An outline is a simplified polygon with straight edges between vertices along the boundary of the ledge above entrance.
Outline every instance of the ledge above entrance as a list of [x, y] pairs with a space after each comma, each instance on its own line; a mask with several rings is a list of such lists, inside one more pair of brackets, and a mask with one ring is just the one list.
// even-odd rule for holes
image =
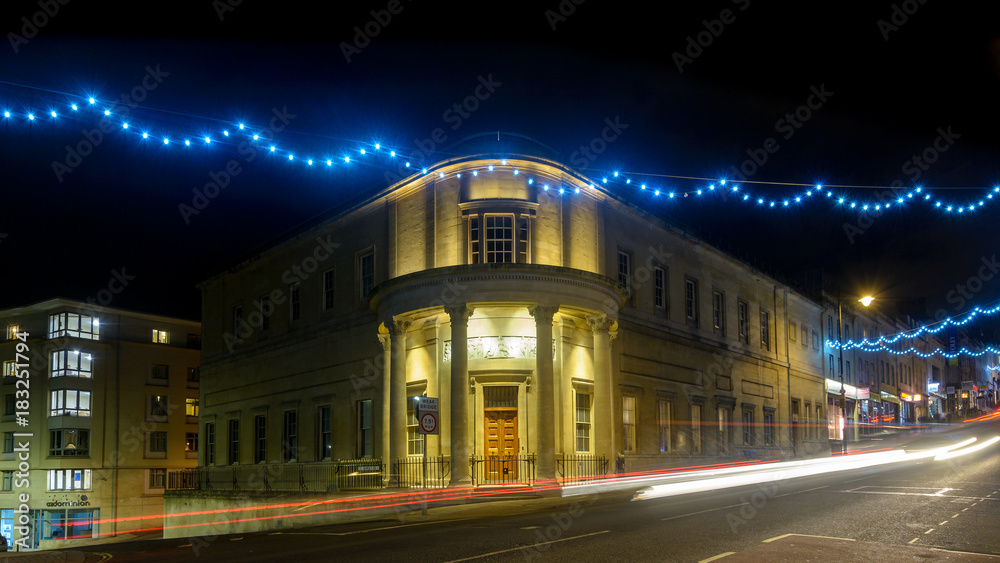
[[374, 288], [370, 295], [370, 306], [380, 319], [466, 304], [533, 303], [549, 306], [576, 308], [607, 314], [615, 318], [626, 301], [625, 289], [613, 280], [588, 271], [545, 265], [503, 263], [454, 266], [426, 270], [391, 279]]

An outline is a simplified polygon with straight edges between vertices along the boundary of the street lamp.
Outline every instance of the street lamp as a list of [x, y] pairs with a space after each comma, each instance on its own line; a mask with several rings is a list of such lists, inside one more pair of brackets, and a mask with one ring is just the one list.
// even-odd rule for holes
[[[842, 301], [838, 295], [838, 334], [839, 352], [838, 368], [840, 383], [840, 394], [841, 422], [844, 426], [842, 438], [842, 452], [846, 453], [847, 434], [846, 427], [847, 416], [846, 405], [846, 393], [844, 381], [844, 368], [843, 351], [844, 347], [843, 338]], [[857, 300], [867, 308], [874, 300], [874, 296], [867, 295]]]

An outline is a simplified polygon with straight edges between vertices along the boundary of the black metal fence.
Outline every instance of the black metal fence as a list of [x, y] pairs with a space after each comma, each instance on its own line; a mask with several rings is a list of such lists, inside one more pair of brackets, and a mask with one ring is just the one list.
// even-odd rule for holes
[[395, 466], [395, 472], [399, 477], [397, 486], [401, 488], [441, 488], [447, 486], [450, 473], [450, 461], [446, 460], [444, 456], [427, 457], [427, 472], [426, 481], [424, 477], [424, 457], [410, 457], [398, 459]]
[[473, 486], [485, 485], [529, 484], [535, 482], [536, 455], [532, 454], [527, 455], [472, 456], [470, 460]]
[[556, 469], [560, 480], [564, 483], [576, 483], [605, 477], [609, 471], [609, 461], [605, 456], [585, 455], [563, 455], [556, 459]]
[[382, 489], [385, 478], [385, 465], [378, 459], [364, 459], [309, 463], [283, 463], [203, 467], [168, 472], [167, 490], [241, 491], [250, 492], [292, 491], [303, 492], [332, 492], [340, 490], [361, 490]]

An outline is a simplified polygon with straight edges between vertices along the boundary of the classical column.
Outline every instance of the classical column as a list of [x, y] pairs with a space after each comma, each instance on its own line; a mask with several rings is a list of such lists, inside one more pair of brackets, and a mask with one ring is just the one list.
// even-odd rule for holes
[[389, 407], [391, 400], [391, 338], [389, 334], [379, 334], [378, 337], [383, 350], [382, 379], [382, 387], [383, 395], [382, 399], [381, 452], [380, 458], [387, 463], [390, 458], [390, 411]]
[[605, 315], [594, 315], [586, 317], [592, 328], [593, 336], [594, 380], [594, 402], [593, 407], [594, 451], [595, 455], [605, 455], [613, 464], [616, 453], [614, 446], [614, 432], [615, 424], [614, 415], [612, 366], [611, 359], [611, 336], [608, 331], [614, 322]]
[[452, 307], [446, 307], [445, 312], [449, 315], [451, 324], [451, 367], [450, 390], [451, 473], [450, 486], [467, 486], [471, 484], [469, 459], [470, 449], [468, 441], [469, 420], [468, 393], [468, 321], [474, 309], [464, 304]]
[[558, 311], [558, 307], [534, 306], [527, 309], [536, 320], [536, 369], [533, 383], [537, 394], [535, 433], [537, 437], [537, 478], [542, 482], [555, 479], [555, 434], [556, 430], [552, 340], [553, 330], [552, 325], [554, 314]]
[[389, 428], [390, 436], [389, 459], [384, 462], [390, 473], [390, 481], [398, 481], [398, 475], [395, 471], [395, 464], [397, 460], [407, 455], [406, 384], [406, 332], [412, 321], [394, 319], [392, 323], [391, 346], [391, 375], [389, 399]]

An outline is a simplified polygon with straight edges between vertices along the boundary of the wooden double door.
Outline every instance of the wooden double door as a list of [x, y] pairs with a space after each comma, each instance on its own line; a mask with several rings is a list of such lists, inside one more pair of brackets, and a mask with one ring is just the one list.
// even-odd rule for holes
[[518, 415], [517, 408], [488, 408], [484, 410], [485, 433], [486, 479], [502, 481], [516, 479], [518, 467], [517, 458], [519, 453], [518, 440]]

